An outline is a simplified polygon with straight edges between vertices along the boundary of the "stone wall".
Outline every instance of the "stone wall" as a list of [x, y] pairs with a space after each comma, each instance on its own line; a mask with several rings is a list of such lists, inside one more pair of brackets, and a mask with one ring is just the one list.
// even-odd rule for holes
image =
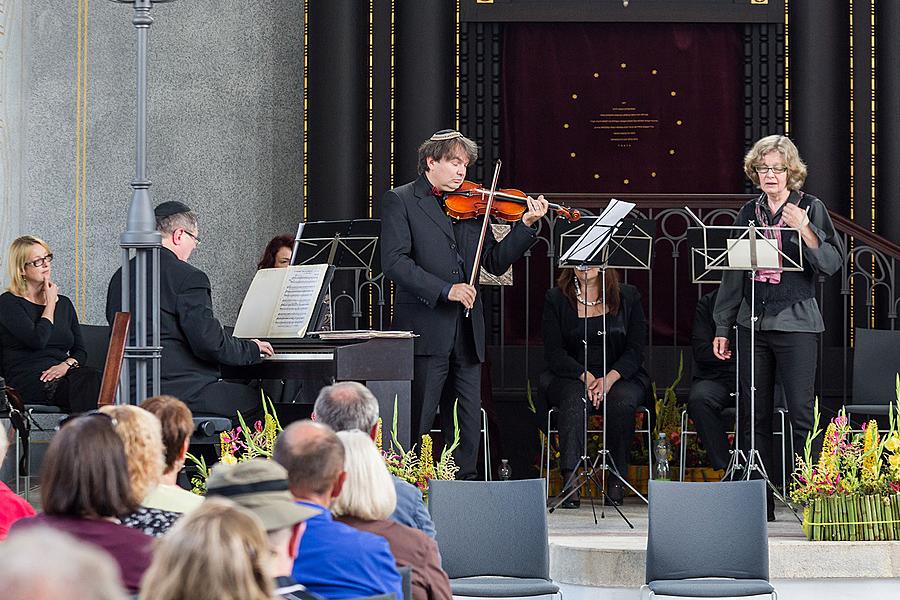
[[[294, 231], [302, 213], [303, 5], [295, 0], [260, 0], [256, 2], [186, 0], [153, 5], [150, 43], [148, 154], [153, 203], [177, 198], [199, 213], [202, 245], [190, 261], [210, 274], [216, 311], [223, 323], [232, 325], [262, 249], [273, 235]], [[118, 244], [131, 194], [129, 184], [134, 174], [135, 36], [130, 5], [97, 0], [88, 4], [86, 53], [79, 62], [77, 15], [83, 0], [67, 3], [0, 0], [22, 14], [21, 28], [7, 31], [6, 41], [22, 52], [21, 69], [6, 70], [1, 117], [10, 121], [14, 144], [0, 147], [14, 156], [3, 164], [4, 172], [21, 173], [21, 182], [14, 176], [0, 188], [4, 221], [2, 251], [4, 256], [11, 238], [28, 232], [47, 239], [55, 251], [54, 275], [62, 292], [76, 300], [76, 285], [83, 281], [83, 323], [104, 323], [105, 286], [122, 259]], [[85, 63], [85, 193], [76, 211], [76, 143], [78, 67]], [[11, 97], [21, 99], [18, 109], [7, 103]]]

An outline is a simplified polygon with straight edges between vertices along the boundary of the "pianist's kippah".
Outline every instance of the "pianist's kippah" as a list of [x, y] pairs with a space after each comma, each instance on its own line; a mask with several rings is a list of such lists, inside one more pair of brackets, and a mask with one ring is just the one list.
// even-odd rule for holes
[[445, 129], [435, 132], [430, 139], [430, 141], [444, 141], [453, 139], [463, 137], [461, 133], [455, 130], [449, 129]]
[[192, 210], [186, 205], [178, 201], [168, 201], [160, 204], [155, 208], [154, 213], [157, 218], [165, 218], [177, 214], [190, 212]]

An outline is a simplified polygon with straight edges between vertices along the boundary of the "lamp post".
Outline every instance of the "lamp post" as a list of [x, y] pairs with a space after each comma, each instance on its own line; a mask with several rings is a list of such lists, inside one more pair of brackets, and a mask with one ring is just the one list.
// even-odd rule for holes
[[[122, 252], [122, 311], [132, 313], [130, 340], [134, 343], [127, 346], [120, 378], [118, 404], [138, 404], [148, 396], [148, 366], [152, 367], [152, 393], [157, 396], [160, 391], [160, 362], [162, 353], [159, 318], [160, 310], [159, 283], [159, 253], [162, 246], [152, 206], [147, 164], [147, 74], [149, 29], [153, 22], [150, 13], [153, 4], [171, 0], [112, 0], [113, 2], [133, 5], [134, 13], [132, 23], [136, 31], [136, 158], [135, 176], [130, 185], [133, 191], [128, 211], [125, 230], [119, 239]], [[131, 398], [131, 365], [136, 379], [135, 397]], [[134, 258], [134, 287], [132, 295], [131, 276], [132, 251]]]

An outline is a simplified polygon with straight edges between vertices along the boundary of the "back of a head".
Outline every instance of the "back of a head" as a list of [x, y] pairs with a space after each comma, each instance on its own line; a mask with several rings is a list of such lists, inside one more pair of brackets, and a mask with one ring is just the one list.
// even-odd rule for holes
[[157, 485], [164, 470], [165, 451], [163, 446], [160, 421], [151, 413], [136, 406], [126, 405], [102, 406], [101, 411], [111, 416], [115, 421], [115, 430], [122, 440], [124, 445], [130, 483], [136, 498], [142, 500], [151, 489]]
[[290, 488], [295, 497], [302, 498], [311, 495], [327, 495], [343, 469], [344, 459], [344, 448], [340, 441], [330, 428], [322, 424], [306, 420], [293, 423], [278, 436], [274, 451], [273, 458], [287, 470]]
[[331, 506], [332, 512], [337, 516], [351, 516], [366, 520], [383, 520], [389, 518], [396, 508], [396, 491], [389, 472], [374, 442], [363, 432], [356, 430], [338, 432], [337, 435], [345, 448], [345, 458], [344, 469], [348, 475], [339, 495]]
[[139, 501], [135, 496], [130, 485], [123, 442], [115, 431], [111, 419], [101, 414], [90, 414], [77, 417], [64, 424], [54, 436], [47, 450], [41, 472], [41, 490], [42, 510], [49, 515], [83, 517], [118, 517], [132, 512], [137, 508]]
[[93, 546], [79, 542], [68, 534], [44, 526], [35, 526], [13, 532], [0, 546], [0, 564], [3, 570], [2, 581], [3, 597], [18, 600], [123, 600], [126, 596], [116, 564], [110, 556]]
[[374, 395], [366, 386], [354, 381], [336, 383], [322, 388], [317, 398], [314, 409], [315, 419], [319, 422], [329, 426], [334, 431], [347, 431], [356, 429], [369, 433], [376, 424], [379, 414], [378, 402]]
[[142, 582], [141, 600], [270, 600], [272, 593], [272, 576], [269, 563], [269, 541], [261, 523], [255, 515], [227, 499], [215, 497], [204, 501], [199, 508], [182, 518], [159, 542], [155, 550], [153, 561]]
[[181, 450], [194, 431], [193, 416], [189, 407], [176, 397], [169, 395], [162, 395], [149, 398], [143, 401], [140, 407], [154, 415], [158, 418], [161, 424], [162, 440], [165, 451], [165, 472], [170, 472], [174, 467], [180, 455]]

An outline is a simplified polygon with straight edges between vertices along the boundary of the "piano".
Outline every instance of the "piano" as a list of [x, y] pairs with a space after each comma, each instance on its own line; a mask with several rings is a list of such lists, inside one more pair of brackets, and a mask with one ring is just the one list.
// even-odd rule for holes
[[336, 381], [358, 381], [365, 384], [378, 398], [384, 447], [389, 448], [396, 399], [398, 440], [404, 449], [410, 449], [411, 431], [410, 413], [411, 383], [413, 376], [413, 338], [375, 338], [363, 340], [333, 340], [325, 341], [312, 337], [293, 339], [269, 339], [277, 353], [257, 364], [244, 366], [221, 366], [222, 378], [229, 379], [325, 379]]

